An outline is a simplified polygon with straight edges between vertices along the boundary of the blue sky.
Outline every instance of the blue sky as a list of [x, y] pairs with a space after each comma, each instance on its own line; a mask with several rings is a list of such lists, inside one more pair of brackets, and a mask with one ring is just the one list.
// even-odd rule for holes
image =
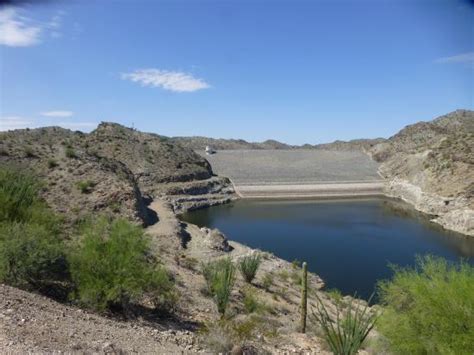
[[0, 8], [0, 130], [29, 126], [58, 125], [88, 131], [100, 121], [112, 121], [165, 135], [199, 135], [260, 141], [271, 138], [294, 144], [327, 142], [337, 139], [390, 136], [407, 124], [430, 119], [459, 108], [474, 109], [474, 6], [468, 1], [455, 0], [261, 1], [181, 1], [121, 0], [81, 1], [77, 0]]

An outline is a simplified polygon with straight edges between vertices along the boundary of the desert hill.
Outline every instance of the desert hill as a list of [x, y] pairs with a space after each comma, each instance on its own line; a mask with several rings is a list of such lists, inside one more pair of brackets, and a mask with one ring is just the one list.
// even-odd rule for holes
[[388, 140], [371, 148], [368, 153], [376, 160], [383, 163], [380, 168], [380, 173], [389, 180], [388, 194], [408, 201], [421, 211], [434, 215], [439, 223], [450, 229], [474, 235], [474, 111], [464, 110], [458, 110], [428, 122], [420, 122], [406, 127]]
[[105, 211], [147, 224], [155, 218], [147, 208], [148, 201], [155, 196], [161, 194], [173, 195], [182, 193], [179, 188], [183, 187], [192, 194], [205, 197], [200, 199], [200, 204], [188, 204], [185, 208], [203, 205], [211, 199], [227, 199], [231, 191], [226, 180], [214, 177], [210, 166], [207, 161], [192, 151], [155, 134], [143, 133], [114, 123], [102, 123], [90, 134], [54, 127], [18, 130], [0, 133], [0, 163], [33, 170], [38, 177], [45, 181], [42, 191], [43, 196], [49, 205], [72, 221], [77, 220], [85, 213]]

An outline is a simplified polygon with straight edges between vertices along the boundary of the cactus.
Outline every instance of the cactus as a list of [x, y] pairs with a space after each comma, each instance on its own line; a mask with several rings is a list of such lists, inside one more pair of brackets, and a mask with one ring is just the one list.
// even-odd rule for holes
[[307, 309], [307, 263], [303, 261], [302, 268], [302, 277], [301, 286], [302, 284], [301, 293], [301, 312], [300, 329], [302, 333], [305, 333], [306, 329]]

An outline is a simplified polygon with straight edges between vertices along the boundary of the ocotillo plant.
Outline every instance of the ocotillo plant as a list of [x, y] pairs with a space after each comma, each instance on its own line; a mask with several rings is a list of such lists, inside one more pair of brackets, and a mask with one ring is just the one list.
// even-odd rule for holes
[[302, 278], [301, 283], [302, 287], [301, 292], [301, 312], [300, 329], [302, 333], [305, 333], [306, 329], [307, 309], [307, 263], [303, 261], [302, 268]]

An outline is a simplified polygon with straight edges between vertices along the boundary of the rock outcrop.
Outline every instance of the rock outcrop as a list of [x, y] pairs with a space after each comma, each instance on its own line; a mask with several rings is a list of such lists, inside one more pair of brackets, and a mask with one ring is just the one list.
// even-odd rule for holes
[[469, 235], [474, 235], [474, 111], [459, 110], [429, 122], [422, 122], [408, 126], [385, 142], [376, 145], [367, 152], [376, 160], [383, 163], [379, 170], [380, 174], [389, 181], [386, 188], [386, 195], [406, 200], [420, 211], [433, 215], [433, 220], [448, 229]]

